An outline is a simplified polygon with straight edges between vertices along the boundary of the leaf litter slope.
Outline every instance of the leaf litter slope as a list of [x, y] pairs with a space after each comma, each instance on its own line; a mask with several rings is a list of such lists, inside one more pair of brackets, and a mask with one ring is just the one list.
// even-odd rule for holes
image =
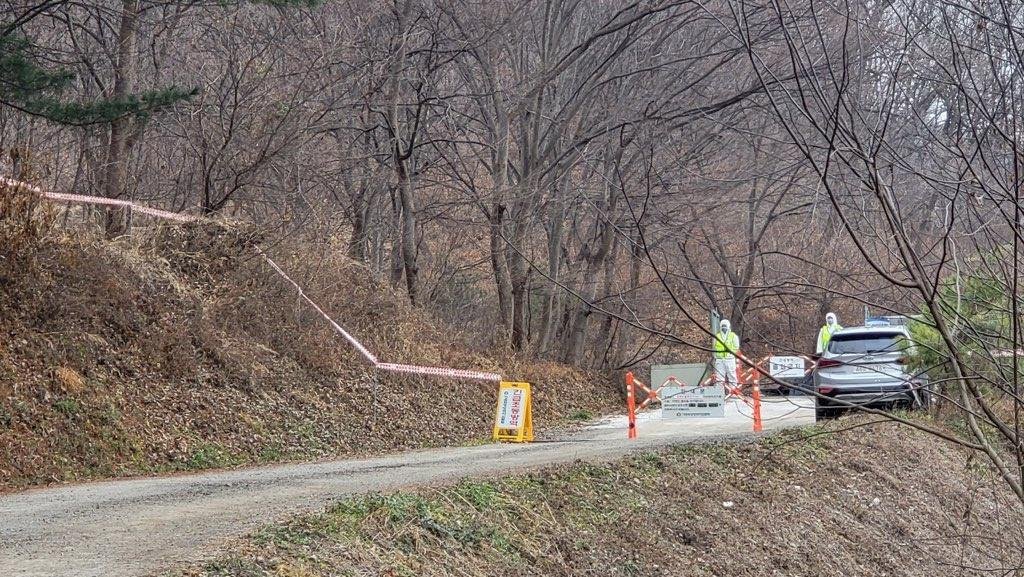
[[[139, 231], [134, 240], [114, 243], [67, 237], [54, 230], [21, 243], [0, 242], [4, 264], [0, 288], [0, 456], [0, 489], [99, 478], [377, 453], [401, 449], [459, 444], [487, 435], [495, 385], [375, 373], [311, 311], [248, 248], [255, 235], [246, 229], [219, 233], [195, 225]], [[562, 422], [577, 410], [600, 415], [619, 407], [619, 389], [608, 379], [552, 363], [529, 364], [469, 343], [465, 336], [436, 322], [344, 255], [343, 247], [293, 243], [274, 246], [275, 255], [313, 297], [386, 360], [491, 370], [536, 383], [538, 426]]]

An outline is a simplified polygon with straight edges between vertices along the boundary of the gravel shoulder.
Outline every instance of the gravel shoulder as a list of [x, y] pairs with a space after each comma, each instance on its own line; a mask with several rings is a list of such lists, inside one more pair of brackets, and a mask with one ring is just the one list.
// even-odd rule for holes
[[[751, 421], [734, 410], [723, 420], [661, 421], [654, 413], [645, 416], [639, 423], [639, 440], [627, 441], [624, 418], [610, 418], [555, 440], [523, 445], [492, 445], [421, 450], [377, 458], [284, 465], [171, 477], [103, 482], [28, 491], [0, 497], [0, 574], [21, 577], [64, 576], [143, 576], [184, 563], [210, 558], [229, 541], [271, 522], [297, 514], [319, 510], [338, 496], [448, 483], [466, 477], [484, 477], [580, 460], [597, 461], [613, 459], [629, 452], [674, 444], [750, 436]], [[813, 403], [801, 398], [799, 406], [787, 402], [765, 403], [765, 431], [814, 423]]]

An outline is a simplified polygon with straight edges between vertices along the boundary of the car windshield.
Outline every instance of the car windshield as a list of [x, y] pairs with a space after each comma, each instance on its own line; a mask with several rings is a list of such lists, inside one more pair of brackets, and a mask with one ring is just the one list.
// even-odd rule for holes
[[903, 334], [899, 332], [885, 333], [855, 334], [844, 335], [838, 334], [833, 336], [829, 343], [828, 352], [835, 354], [867, 354], [887, 352], [897, 352], [905, 349], [906, 340]]

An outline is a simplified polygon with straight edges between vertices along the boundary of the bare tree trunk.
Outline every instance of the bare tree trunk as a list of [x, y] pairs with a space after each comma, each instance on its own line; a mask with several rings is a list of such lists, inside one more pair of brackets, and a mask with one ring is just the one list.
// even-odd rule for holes
[[[617, 321], [612, 315], [604, 315], [596, 345], [594, 349], [595, 353], [594, 366], [605, 367], [611, 362], [618, 362], [614, 359], [608, 357], [613, 354], [613, 345], [617, 334], [615, 330]], [[602, 300], [607, 301], [615, 292], [615, 282], [614, 272], [617, 262], [619, 245], [613, 242], [610, 247], [609, 255], [604, 259], [603, 276], [603, 286], [601, 294]]]
[[[585, 343], [590, 316], [593, 312], [592, 304], [597, 296], [601, 272], [609, 255], [615, 231], [612, 223], [599, 216], [594, 222], [592, 240], [593, 247], [585, 245], [583, 257], [586, 263], [580, 294], [583, 300], [577, 306], [575, 314], [572, 318], [566, 342], [564, 361], [570, 364], [577, 364], [581, 359]], [[615, 213], [618, 195], [612, 184], [613, 168], [621, 157], [621, 148], [615, 159], [609, 151], [605, 156], [606, 174], [604, 180], [604, 198], [599, 202], [600, 213], [607, 215]]]
[[352, 220], [352, 232], [349, 241], [349, 247], [348, 252], [350, 257], [358, 261], [363, 262], [367, 262], [367, 234], [370, 206], [367, 197], [367, 193], [368, 183], [365, 181], [360, 184], [360, 189], [353, 199]]
[[391, 268], [390, 281], [392, 287], [398, 287], [401, 282], [403, 276], [404, 266], [401, 241], [402, 210], [394, 188], [390, 192], [390, 196], [392, 212], [392, 220], [393, 230], [392, 230], [390, 263]]
[[[643, 254], [639, 232], [637, 232], [630, 249], [629, 270], [629, 283], [625, 300], [624, 313], [627, 319], [638, 311], [639, 298], [637, 293], [640, 285], [641, 271], [641, 265]], [[619, 331], [618, 340], [615, 349], [615, 363], [620, 364], [626, 359], [626, 346], [630, 339], [626, 338], [632, 333], [631, 327], [622, 322]]]
[[595, 301], [599, 284], [598, 273], [600, 269], [599, 257], [588, 257], [586, 266], [579, 291], [582, 301], [577, 303], [574, 313], [570, 318], [570, 322], [565, 339], [563, 359], [567, 364], [578, 364], [582, 354], [585, 342], [589, 318], [593, 311], [591, 304]]
[[391, 150], [397, 182], [398, 199], [401, 210], [399, 217], [399, 229], [401, 260], [405, 274], [407, 291], [411, 303], [417, 305], [417, 287], [418, 278], [414, 189], [412, 170], [414, 146], [412, 140], [415, 135], [411, 135], [407, 150], [403, 150], [402, 132], [400, 129], [399, 108], [401, 96], [401, 75], [406, 62], [408, 42], [408, 32], [407, 27], [412, 5], [411, 0], [405, 0], [400, 10], [396, 11], [397, 23], [396, 43], [389, 68], [388, 85], [388, 100], [387, 118], [391, 135]]
[[[112, 97], [116, 99], [124, 99], [131, 93], [137, 62], [135, 53], [139, 10], [139, 0], [123, 0], [118, 34], [117, 57], [115, 68], [115, 79]], [[132, 118], [128, 116], [123, 116], [111, 122], [104, 183], [104, 195], [109, 198], [122, 198], [126, 192], [128, 143], [131, 131]], [[112, 208], [107, 210], [105, 222], [105, 234], [108, 239], [117, 237], [128, 233], [130, 229], [130, 212], [123, 208]]]
[[511, 327], [513, 310], [512, 297], [512, 286], [508, 262], [508, 249], [504, 236], [504, 206], [495, 206], [490, 217], [490, 254], [497, 292], [499, 308], [499, 322], [501, 329], [500, 342], [507, 344]]
[[[369, 257], [369, 229], [372, 206], [379, 190], [377, 187], [378, 183], [373, 178], [373, 169], [369, 162], [364, 162], [358, 171], [359, 175], [358, 189], [352, 199], [352, 232], [349, 242], [349, 257], [362, 262], [367, 262]], [[360, 116], [363, 123], [363, 151], [370, 151], [373, 144], [365, 114]]]
[[549, 279], [545, 286], [545, 297], [542, 315], [542, 330], [540, 339], [537, 349], [538, 353], [544, 354], [552, 347], [555, 331], [555, 323], [560, 305], [561, 288], [554, 283], [560, 281], [565, 213], [564, 200], [571, 181], [568, 175], [562, 181], [553, 187], [555, 193], [550, 202], [548, 225], [548, 273]]
[[493, 188], [491, 205], [489, 212], [490, 253], [499, 302], [499, 321], [502, 333], [499, 337], [500, 342], [508, 344], [513, 315], [512, 288], [508, 264], [508, 247], [504, 237], [505, 221], [505, 190], [508, 185], [509, 120], [501, 90], [495, 90], [494, 98], [496, 113], [495, 156], [492, 171]]
[[399, 196], [401, 207], [401, 249], [406, 281], [406, 286], [410, 302], [414, 305], [418, 305], [418, 276], [414, 190], [414, 185], [406, 165], [406, 161], [400, 160], [396, 165], [399, 175]]
[[[512, 308], [512, 327], [511, 340], [512, 348], [518, 351], [525, 350], [528, 344], [529, 338], [526, 320], [527, 318], [526, 312], [529, 304], [527, 285], [529, 271], [525, 257], [517, 251], [513, 251], [508, 254], [510, 262], [509, 267], [511, 284]], [[513, 233], [511, 241], [520, 251], [524, 250], [526, 225], [518, 219], [513, 225]]]
[[527, 316], [529, 304], [528, 278], [529, 272], [525, 256], [519, 252], [524, 250], [529, 223], [539, 191], [539, 177], [537, 170], [540, 154], [539, 149], [542, 114], [544, 103], [543, 95], [539, 92], [532, 100], [532, 109], [523, 116], [521, 153], [522, 157], [521, 175], [515, 203], [518, 209], [514, 210], [513, 226], [514, 230], [512, 242], [519, 250], [510, 252], [510, 273], [512, 284], [513, 308], [512, 337], [512, 346], [514, 350], [526, 350], [529, 343]]

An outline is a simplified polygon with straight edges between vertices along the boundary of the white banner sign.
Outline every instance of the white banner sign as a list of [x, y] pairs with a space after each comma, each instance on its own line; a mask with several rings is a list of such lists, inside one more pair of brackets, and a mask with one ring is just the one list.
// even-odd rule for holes
[[712, 417], [719, 418], [724, 417], [724, 410], [725, 394], [723, 386], [718, 383], [704, 386], [666, 386], [662, 387], [659, 394], [662, 400], [662, 419], [669, 419], [695, 417]]
[[498, 409], [496, 421], [496, 427], [500, 429], [518, 429], [523, 427], [524, 422], [526, 397], [527, 393], [526, 389], [517, 387], [502, 387], [499, 392], [499, 396]]
[[804, 376], [805, 373], [804, 358], [796, 356], [771, 356], [769, 362], [769, 373], [772, 377], [779, 378], [799, 378]]

